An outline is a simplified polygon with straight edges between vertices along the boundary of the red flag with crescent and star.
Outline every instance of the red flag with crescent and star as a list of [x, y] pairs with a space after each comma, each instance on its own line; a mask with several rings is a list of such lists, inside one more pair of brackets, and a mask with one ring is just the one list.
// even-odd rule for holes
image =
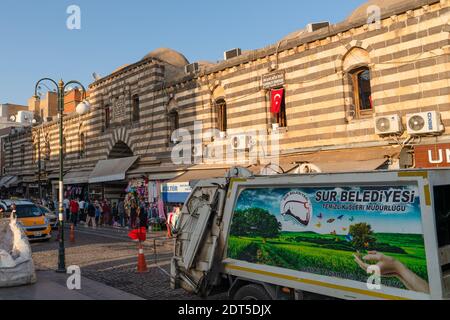
[[279, 89], [275, 90], [272, 90], [271, 93], [271, 113], [277, 114], [280, 112], [284, 94], [284, 89]]

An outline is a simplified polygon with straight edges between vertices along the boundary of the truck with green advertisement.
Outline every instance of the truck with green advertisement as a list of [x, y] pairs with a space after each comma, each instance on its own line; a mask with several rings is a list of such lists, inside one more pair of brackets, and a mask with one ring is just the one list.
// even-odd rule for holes
[[186, 202], [177, 223], [175, 253], [171, 266], [171, 284], [173, 288], [181, 288], [205, 297], [216, 292], [226, 291], [230, 298], [238, 300], [301, 299], [324, 296], [341, 299], [450, 299], [450, 170], [408, 171], [388, 171], [353, 173], [297, 175], [255, 176], [244, 168], [233, 168], [226, 177], [198, 182]]

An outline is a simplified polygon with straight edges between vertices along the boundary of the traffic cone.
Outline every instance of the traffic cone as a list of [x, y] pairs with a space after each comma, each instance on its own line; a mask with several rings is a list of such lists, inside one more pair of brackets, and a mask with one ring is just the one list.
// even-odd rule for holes
[[71, 224], [70, 231], [70, 241], [71, 243], [75, 243], [75, 237], [74, 228], [74, 224]]
[[148, 272], [148, 269], [144, 253], [142, 242], [139, 242], [139, 250], [138, 259], [137, 272], [139, 273], [143, 273]]

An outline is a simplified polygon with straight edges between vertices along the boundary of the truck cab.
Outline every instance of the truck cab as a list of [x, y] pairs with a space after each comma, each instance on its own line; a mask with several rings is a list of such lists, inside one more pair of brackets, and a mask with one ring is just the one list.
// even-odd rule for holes
[[450, 193], [450, 170], [420, 170], [298, 175], [255, 176], [244, 168], [233, 168], [226, 177], [198, 182], [184, 205], [176, 227], [175, 253], [171, 266], [171, 288], [181, 288], [204, 297], [220, 292], [227, 292], [230, 298], [238, 300], [247, 299], [265, 300], [270, 299], [304, 299], [320, 297], [355, 300], [360, 299], [404, 300], [450, 299], [450, 202], [447, 198]]

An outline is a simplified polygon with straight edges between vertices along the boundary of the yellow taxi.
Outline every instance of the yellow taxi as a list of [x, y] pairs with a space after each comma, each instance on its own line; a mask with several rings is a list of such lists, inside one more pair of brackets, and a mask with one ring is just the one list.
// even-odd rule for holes
[[18, 222], [23, 228], [29, 240], [47, 240], [51, 239], [51, 226], [48, 219], [43, 211], [35, 204], [29, 201], [21, 200], [0, 200], [0, 206], [6, 214], [6, 216], [10, 216], [15, 208], [15, 212]]

